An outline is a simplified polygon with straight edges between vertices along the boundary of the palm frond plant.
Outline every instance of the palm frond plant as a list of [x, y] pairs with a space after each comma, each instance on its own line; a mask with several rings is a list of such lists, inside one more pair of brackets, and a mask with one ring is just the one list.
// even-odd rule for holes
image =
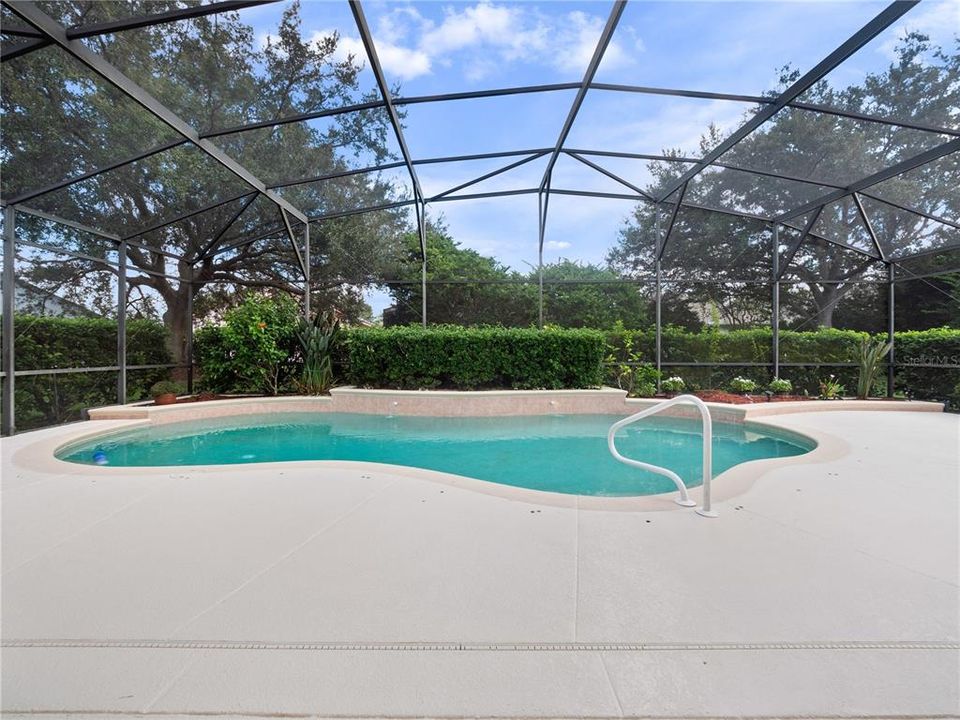
[[297, 337], [303, 352], [304, 364], [299, 383], [302, 392], [314, 395], [326, 394], [333, 385], [333, 368], [332, 355], [333, 347], [339, 333], [339, 323], [333, 311], [326, 311], [315, 315], [313, 322], [301, 317], [297, 331]]
[[864, 399], [869, 397], [872, 392], [881, 360], [889, 353], [893, 344], [885, 339], [865, 337], [860, 341], [859, 356], [859, 376], [857, 388], [857, 399]]

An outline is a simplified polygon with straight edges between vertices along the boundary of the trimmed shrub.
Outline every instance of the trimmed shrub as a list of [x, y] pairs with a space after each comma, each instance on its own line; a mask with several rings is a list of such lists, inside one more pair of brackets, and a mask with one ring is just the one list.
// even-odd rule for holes
[[194, 343], [194, 360], [200, 372], [202, 388], [216, 392], [246, 392], [273, 395], [292, 386], [293, 377], [302, 361], [298, 347], [297, 332], [299, 315], [295, 301], [287, 295], [271, 296], [250, 292], [240, 304], [227, 312], [222, 326], [207, 325], [196, 332]]
[[[906, 331], [895, 334], [894, 354], [897, 365], [895, 382], [897, 391], [904, 391], [916, 399], [946, 400], [952, 396], [960, 378], [960, 370], [943, 366], [960, 365], [960, 329], [938, 328], [921, 331]], [[910, 363], [931, 365], [933, 367], [903, 367], [898, 363]], [[953, 407], [960, 409], [960, 398], [956, 398]]]
[[[71, 318], [16, 315], [14, 319], [16, 370], [99, 367], [117, 365], [117, 321], [100, 318]], [[16, 377], [15, 384], [15, 408], [17, 429], [31, 429], [78, 420], [86, 408], [116, 403], [118, 371]], [[163, 324], [150, 320], [132, 319], [127, 321], [127, 365], [147, 365], [168, 364], [172, 361], [166, 345], [167, 334]], [[148, 397], [150, 385], [170, 375], [167, 368], [128, 371], [128, 401], [134, 402]]]
[[408, 326], [385, 328], [352, 328], [345, 335], [349, 380], [357, 386], [404, 389], [445, 388], [462, 389], [495, 388], [538, 389], [586, 388], [602, 385], [605, 335], [597, 330], [548, 328], [543, 330], [493, 327], [466, 328], [457, 326], [438, 326], [427, 328]]

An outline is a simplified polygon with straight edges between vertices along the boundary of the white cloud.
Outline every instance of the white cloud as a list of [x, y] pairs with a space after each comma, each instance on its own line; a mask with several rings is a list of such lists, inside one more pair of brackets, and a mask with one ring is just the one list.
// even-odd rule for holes
[[544, 246], [546, 249], [557, 250], [569, 249], [573, 245], [569, 242], [565, 241], [559, 241], [552, 240], [544, 242]]
[[[405, 81], [431, 74], [435, 67], [450, 67], [458, 62], [467, 81], [477, 83], [517, 61], [549, 66], [578, 78], [589, 62], [604, 25], [604, 17], [576, 10], [562, 15], [546, 15], [536, 10], [518, 5], [497, 4], [482, 0], [474, 5], [446, 7], [439, 23], [426, 17], [410, 6], [395, 7], [378, 18], [374, 38], [378, 54], [387, 74]], [[633, 28], [624, 26], [607, 48], [603, 63], [604, 68], [619, 67], [633, 62], [631, 52], [643, 50], [643, 43]], [[349, 52], [362, 61], [366, 57], [361, 43], [357, 37], [342, 34], [338, 54], [344, 59]], [[319, 30], [312, 36], [316, 39], [331, 34], [332, 30]]]
[[[605, 22], [601, 17], [587, 14], [581, 11], [574, 11], [566, 14], [566, 21], [556, 37], [557, 50], [554, 54], [554, 64], [559, 70], [582, 74], [592, 57], [603, 30]], [[605, 51], [601, 65], [605, 69], [613, 69], [630, 63], [632, 58], [619, 41], [612, 39]], [[632, 28], [623, 28], [624, 35], [632, 35], [633, 43], [636, 49], [643, 50], [643, 44]]]
[[[376, 51], [383, 67], [390, 77], [397, 77], [403, 80], [409, 80], [431, 72], [431, 59], [427, 54], [421, 51], [404, 47], [389, 41], [383, 40], [376, 43]], [[362, 66], [366, 65], [367, 57], [362, 41], [357, 37], [341, 35], [334, 58], [340, 62], [352, 55], [357, 63]], [[336, 32], [326, 29], [314, 32], [310, 42], [318, 42]]]

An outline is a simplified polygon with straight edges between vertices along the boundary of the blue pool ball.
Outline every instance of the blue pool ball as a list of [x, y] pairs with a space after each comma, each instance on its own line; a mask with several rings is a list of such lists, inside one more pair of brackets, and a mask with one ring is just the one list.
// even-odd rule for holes
[[100, 465], [104, 465], [108, 464], [108, 459], [106, 453], [98, 450], [93, 455], [93, 460], [95, 464]]

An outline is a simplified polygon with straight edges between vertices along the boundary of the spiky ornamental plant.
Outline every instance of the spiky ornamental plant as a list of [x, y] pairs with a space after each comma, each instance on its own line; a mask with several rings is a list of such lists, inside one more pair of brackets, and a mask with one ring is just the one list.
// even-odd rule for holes
[[860, 371], [857, 388], [857, 397], [864, 400], [871, 394], [879, 366], [880, 361], [888, 354], [892, 347], [892, 343], [886, 340], [864, 337], [860, 342], [859, 357]]
[[302, 391], [308, 394], [318, 395], [327, 393], [333, 384], [332, 349], [339, 332], [339, 323], [332, 310], [316, 314], [312, 322], [301, 317], [297, 333], [304, 357], [304, 364], [299, 384]]

